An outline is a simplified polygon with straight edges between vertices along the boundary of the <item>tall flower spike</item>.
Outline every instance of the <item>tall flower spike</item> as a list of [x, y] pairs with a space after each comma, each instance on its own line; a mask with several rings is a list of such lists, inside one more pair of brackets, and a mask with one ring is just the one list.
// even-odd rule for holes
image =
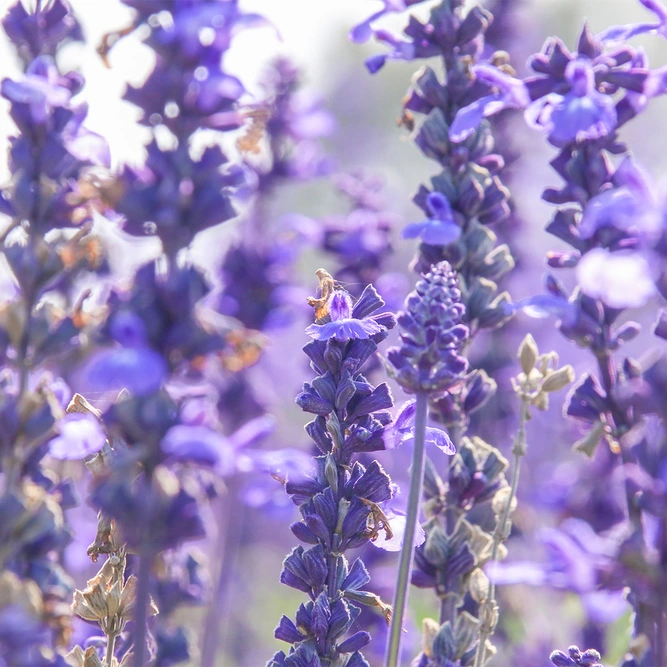
[[[297, 546], [284, 561], [281, 582], [308, 594], [311, 600], [297, 611], [295, 623], [283, 615], [274, 636], [293, 645], [288, 655], [280, 650], [268, 663], [269, 667], [335, 664], [344, 667], [363, 667], [369, 665], [359, 652], [371, 639], [367, 632], [359, 631], [345, 638], [360, 613], [360, 605], [376, 607], [388, 618], [392, 609], [377, 596], [363, 589], [371, 578], [360, 558], [349, 566], [345, 554], [348, 550], [366, 545], [383, 531], [390, 540], [391, 530], [382, 506], [392, 497], [391, 481], [376, 460], [366, 467], [354, 459], [356, 454], [384, 449], [391, 418], [386, 410], [394, 404], [386, 385], [372, 386], [359, 371], [396, 322], [392, 315], [371, 315], [384, 305], [371, 285], [366, 288], [355, 306], [350, 310], [350, 298], [324, 269], [317, 271], [322, 296], [309, 298], [319, 322], [331, 319], [330, 325], [346, 324], [325, 337], [320, 329], [311, 330], [312, 341], [304, 348], [318, 377], [305, 385], [296, 402], [303, 410], [317, 416], [305, 429], [321, 454], [314, 459], [314, 475], [305, 479], [286, 479], [285, 489], [300, 510], [303, 519], [291, 526], [292, 533], [309, 547]], [[376, 332], [368, 333], [369, 322]]]
[[428, 430], [426, 426], [429, 397], [436, 397], [460, 385], [467, 367], [467, 360], [459, 354], [468, 336], [468, 328], [461, 323], [465, 313], [456, 276], [449, 263], [442, 261], [423, 276], [405, 302], [405, 311], [399, 313], [397, 320], [401, 329], [401, 345], [390, 349], [387, 354], [388, 370], [405, 391], [416, 394], [414, 422], [414, 446], [404, 541], [401, 552], [394, 604], [394, 610], [388, 643], [386, 667], [396, 667], [400, 653], [400, 637], [406, 605], [414, 552], [413, 545], [423, 487], [425, 464], [425, 446]]

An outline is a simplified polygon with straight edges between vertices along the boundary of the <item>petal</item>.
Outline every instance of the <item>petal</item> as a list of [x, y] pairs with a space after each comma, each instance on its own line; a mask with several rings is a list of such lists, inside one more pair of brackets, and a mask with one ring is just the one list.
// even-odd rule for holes
[[92, 385], [102, 391], [117, 390], [125, 388], [133, 394], [139, 396], [151, 394], [159, 389], [167, 375], [167, 366], [165, 360], [155, 351], [147, 347], [136, 348], [118, 348], [102, 352], [92, 361], [87, 370], [88, 378]]
[[56, 423], [60, 434], [49, 442], [49, 453], [52, 457], [62, 460], [71, 460], [82, 459], [101, 450], [106, 442], [106, 437], [99, 422], [93, 415], [75, 413], [67, 415]]
[[448, 434], [444, 431], [438, 428], [426, 427], [426, 443], [434, 445], [446, 454], [456, 454], [456, 449]]
[[406, 239], [417, 238], [421, 236], [422, 233], [430, 221], [428, 219], [423, 221], [410, 223], [404, 227], [401, 233], [401, 238]]
[[430, 245], [442, 246], [451, 244], [459, 238], [461, 234], [461, 229], [456, 223], [437, 220], [433, 219], [428, 224], [421, 235], [421, 239], [426, 243]]
[[171, 428], [162, 439], [160, 447], [164, 454], [176, 460], [183, 461], [190, 461], [204, 465], [216, 466], [220, 465], [225, 473], [231, 472], [233, 456], [232, 449], [228, 440], [221, 434], [205, 426], [178, 425]]
[[451, 140], [456, 143], [462, 142], [472, 134], [478, 128], [486, 114], [486, 106], [499, 101], [503, 98], [500, 94], [495, 94], [480, 98], [474, 102], [458, 111], [449, 129], [449, 136]]
[[[377, 547], [387, 551], [394, 552], [401, 551], [405, 537], [406, 517], [403, 513], [386, 512], [393, 535], [392, 539], [386, 539], [386, 535], [382, 532], [379, 537], [372, 543]], [[425, 533], [421, 525], [418, 523], [415, 530], [415, 534], [413, 540], [413, 546], [418, 548], [425, 540]]]

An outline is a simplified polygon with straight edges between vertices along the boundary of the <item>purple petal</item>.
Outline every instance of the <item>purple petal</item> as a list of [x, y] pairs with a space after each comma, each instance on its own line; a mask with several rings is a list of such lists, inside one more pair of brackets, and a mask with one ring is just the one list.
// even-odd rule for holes
[[[401, 550], [405, 538], [406, 516], [402, 513], [390, 511], [386, 513], [393, 535], [391, 539], [386, 539], [386, 534], [380, 533], [379, 537], [372, 543], [377, 547], [390, 552], [397, 552]], [[425, 533], [420, 524], [417, 524], [413, 541], [413, 546], [418, 548], [425, 540]]]
[[332, 338], [344, 342], [354, 339], [366, 339], [373, 335], [383, 332], [385, 328], [370, 319], [359, 320], [355, 319], [344, 319], [327, 323], [323, 325], [314, 324], [307, 327], [305, 333], [316, 340], [328, 340]]
[[57, 423], [59, 435], [49, 442], [49, 454], [56, 459], [65, 460], [73, 460], [82, 459], [101, 450], [107, 440], [98, 420], [90, 414], [73, 413], [67, 415]]
[[425, 439], [426, 443], [434, 445], [446, 454], [456, 454], [456, 449], [448, 434], [444, 431], [437, 428], [427, 427]]
[[147, 347], [127, 348], [122, 347], [101, 352], [88, 366], [87, 375], [91, 385], [102, 391], [119, 390], [125, 388], [133, 394], [139, 396], [147, 395], [158, 390], [166, 377], [168, 370], [165, 360], [155, 351]]
[[180, 461], [190, 461], [204, 465], [217, 466], [223, 474], [232, 472], [233, 450], [228, 440], [220, 433], [204, 426], [177, 425], [171, 428], [162, 439], [160, 447], [164, 454]]
[[424, 243], [437, 246], [449, 245], [458, 239], [461, 234], [461, 229], [454, 221], [446, 221], [435, 219], [431, 219], [422, 222], [409, 224], [402, 230], [402, 238], [415, 238], [419, 237]]
[[502, 95], [497, 94], [485, 96], [458, 111], [449, 129], [449, 136], [452, 141], [458, 143], [463, 141], [471, 135], [478, 128], [484, 117], [489, 114], [486, 113], [487, 105], [491, 105], [496, 104], [502, 100]]
[[241, 449], [255, 444], [262, 439], [274, 432], [276, 425], [276, 421], [273, 416], [267, 414], [249, 421], [242, 426], [229, 437], [229, 442], [234, 449]]

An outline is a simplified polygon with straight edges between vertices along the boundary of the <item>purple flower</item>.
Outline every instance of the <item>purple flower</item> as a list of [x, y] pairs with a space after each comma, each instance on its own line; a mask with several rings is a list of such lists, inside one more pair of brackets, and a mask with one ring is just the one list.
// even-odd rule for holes
[[2, 26], [10, 39], [17, 48], [25, 63], [29, 63], [41, 55], [54, 55], [59, 47], [67, 40], [73, 40], [82, 41], [83, 37], [80, 26], [73, 14], [69, 5], [62, 0], [53, 0], [43, 3], [39, 10], [31, 11], [26, 10], [21, 0], [18, 0], [9, 10], [2, 22]]
[[[311, 324], [304, 332], [315, 340], [322, 341], [333, 339], [343, 342], [354, 340], [362, 340], [370, 338], [386, 331], [386, 327], [377, 321], [375, 316], [366, 317], [360, 314], [359, 304], [362, 303], [363, 296], [354, 307], [350, 296], [345, 290], [337, 289], [329, 296], [326, 307], [330, 321], [324, 324]], [[381, 301], [374, 290], [377, 300]], [[378, 307], [385, 305], [383, 301]], [[367, 289], [373, 289], [370, 285]]]
[[509, 75], [497, 68], [489, 65], [482, 64], [476, 66], [473, 71], [477, 79], [496, 91], [489, 95], [480, 98], [458, 111], [449, 131], [450, 140], [458, 143], [463, 141], [474, 132], [484, 118], [495, 114], [506, 109], [524, 109], [530, 104], [530, 97], [525, 85], [521, 80]]
[[65, 87], [52, 58], [48, 56], [43, 56], [33, 61], [28, 68], [22, 81], [14, 81], [7, 78], [3, 80], [0, 89], [2, 96], [16, 104], [25, 105], [29, 108], [31, 121], [37, 125], [44, 125], [49, 119], [54, 109], [67, 106], [72, 94], [69, 88]]
[[555, 651], [550, 654], [550, 659], [556, 667], [604, 667], [598, 662], [601, 656], [599, 652], [593, 649], [589, 649], [582, 652], [575, 646], [570, 646], [566, 655], [563, 651]]
[[97, 418], [89, 414], [74, 413], [66, 416], [57, 422], [58, 436], [49, 441], [49, 454], [56, 459], [67, 460], [80, 460], [101, 450], [106, 442], [106, 437]]
[[127, 311], [121, 311], [111, 317], [110, 328], [111, 337], [121, 346], [97, 353], [87, 366], [87, 376], [92, 386], [102, 391], [126, 389], [136, 396], [144, 396], [157, 391], [167, 377], [168, 367], [162, 356], [148, 345], [146, 328], [142, 319], [134, 313]]
[[565, 78], [570, 87], [570, 91], [564, 94], [551, 93], [531, 104], [526, 111], [526, 118], [530, 126], [547, 131], [550, 142], [556, 146], [564, 146], [570, 143], [597, 139], [612, 134], [617, 125], [617, 115], [613, 99], [596, 89], [595, 76], [591, 62], [585, 59], [571, 60], [565, 70]]
[[428, 219], [421, 222], [408, 224], [402, 231], [402, 237], [406, 239], [419, 237], [424, 243], [431, 245], [447, 245], [457, 240], [461, 234], [461, 228], [456, 222], [449, 202], [445, 196], [438, 192], [431, 192], [426, 199], [426, 205], [430, 215]]
[[349, 33], [350, 40], [356, 43], [364, 43], [368, 41], [373, 34], [372, 23], [383, 16], [389, 13], [401, 12], [407, 9], [408, 6], [415, 5], [425, 0], [381, 0], [385, 6], [362, 22], [354, 26]]

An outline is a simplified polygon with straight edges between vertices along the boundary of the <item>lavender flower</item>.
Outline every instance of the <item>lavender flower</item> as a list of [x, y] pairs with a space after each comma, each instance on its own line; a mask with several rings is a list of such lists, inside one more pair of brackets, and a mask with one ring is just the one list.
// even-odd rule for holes
[[[358, 559], [349, 566], [344, 554], [347, 550], [363, 546], [390, 527], [382, 508], [392, 495], [389, 477], [375, 460], [367, 467], [352, 461], [355, 454], [385, 449], [385, 432], [390, 422], [387, 410], [393, 404], [386, 384], [372, 387], [360, 373], [361, 367], [396, 323], [390, 315], [382, 315], [373, 320], [375, 332], [357, 338], [353, 332], [365, 331], [363, 321], [349, 327], [353, 335], [333, 335], [325, 339], [317, 337], [304, 348], [318, 377], [305, 385], [296, 402], [303, 410], [317, 416], [305, 429], [321, 453], [315, 460], [315, 474], [306, 480], [286, 481], [286, 490], [301, 512], [302, 520], [291, 526], [292, 532], [310, 548], [296, 547], [284, 562], [280, 581], [308, 594], [311, 600], [299, 608], [295, 623], [284, 615], [275, 632], [275, 637], [293, 644], [289, 654], [278, 652], [268, 664], [279, 667], [335, 660], [348, 667], [368, 665], [359, 652], [370, 640], [369, 634], [361, 630], [344, 639], [359, 613], [359, 604], [377, 607], [387, 616], [390, 608], [375, 595], [362, 589], [370, 579], [362, 560]], [[328, 273], [319, 270], [322, 296], [311, 300], [320, 319], [333, 299], [350, 297], [341, 290], [333, 290]], [[368, 285], [357, 305], [357, 317], [368, 317], [384, 305], [372, 287]]]

